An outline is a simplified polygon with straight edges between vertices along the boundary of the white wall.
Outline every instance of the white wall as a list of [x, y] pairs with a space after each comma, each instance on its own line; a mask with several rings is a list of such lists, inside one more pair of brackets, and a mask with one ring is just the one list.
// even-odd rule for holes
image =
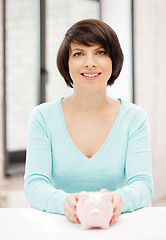
[[135, 0], [134, 5], [135, 19], [134, 17], [135, 27], [135, 91], [136, 103], [145, 109], [149, 117], [151, 128], [152, 156], [154, 181], [155, 187], [153, 204], [157, 204], [160, 201], [165, 199], [165, 206], [166, 204], [166, 150], [166, 102], [165, 104], [166, 89], [166, 29], [165, 25], [166, 21], [166, 0]]
[[111, 26], [116, 33], [119, 39], [119, 41], [121, 45], [124, 56], [124, 64], [122, 70], [122, 71], [119, 77], [115, 82], [113, 86], [109, 87], [108, 88], [108, 94], [113, 97], [118, 98], [120, 97], [125, 99], [129, 101], [132, 101], [132, 26], [131, 22], [132, 18], [131, 11], [131, 0], [101, 0], [101, 20], [102, 20]]

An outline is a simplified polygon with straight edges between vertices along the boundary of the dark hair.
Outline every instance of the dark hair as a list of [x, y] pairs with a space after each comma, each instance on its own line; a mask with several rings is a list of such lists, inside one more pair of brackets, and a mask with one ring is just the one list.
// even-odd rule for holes
[[107, 83], [107, 87], [109, 85], [111, 86], [119, 75], [121, 71], [123, 63], [123, 59], [124, 59], [120, 44], [117, 36], [113, 29], [110, 26], [103, 22], [99, 20], [93, 19], [87, 19], [78, 22], [71, 26], [66, 33], [64, 38], [59, 49], [57, 57], [57, 66], [66, 83], [69, 87], [73, 88], [73, 82], [70, 76], [69, 71], [68, 63], [70, 46], [71, 42], [75, 43], [79, 43], [84, 45], [87, 46], [91, 46], [93, 42], [94, 43], [100, 44], [105, 50], [109, 55], [112, 61], [112, 74]]

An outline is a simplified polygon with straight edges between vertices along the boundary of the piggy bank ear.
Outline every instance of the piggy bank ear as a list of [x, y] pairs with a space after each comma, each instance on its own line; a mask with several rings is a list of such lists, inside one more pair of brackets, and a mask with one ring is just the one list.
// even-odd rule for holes
[[88, 192], [84, 191], [80, 193], [78, 198], [82, 200], [84, 200], [88, 199], [89, 195]]
[[104, 192], [102, 195], [102, 196], [103, 199], [107, 199], [111, 201], [112, 200], [112, 196], [111, 192]]

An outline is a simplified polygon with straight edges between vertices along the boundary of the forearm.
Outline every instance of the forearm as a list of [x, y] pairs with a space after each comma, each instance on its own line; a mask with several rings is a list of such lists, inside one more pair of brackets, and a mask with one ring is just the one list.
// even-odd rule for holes
[[67, 194], [67, 193], [59, 189], [55, 189], [49, 182], [48, 180], [43, 177], [36, 179], [36, 177], [32, 177], [34, 178], [25, 179], [25, 195], [30, 206], [38, 209], [52, 213], [55, 213], [64, 215], [63, 202], [65, 201]]
[[126, 183], [125, 186], [115, 191], [121, 195], [124, 203], [124, 208], [123, 206], [122, 212], [129, 212], [146, 206], [152, 201], [153, 193], [153, 188], [152, 167], [151, 154], [150, 133], [150, 129], [149, 122], [147, 116], [145, 112], [141, 110], [136, 113], [129, 127], [128, 140], [126, 155], [126, 161], [124, 170], [125, 172]]
[[124, 206], [121, 213], [133, 211], [140, 208], [147, 206], [152, 201], [153, 193], [153, 182], [151, 181], [150, 180], [148, 184], [140, 180], [139, 180], [127, 185], [120, 189], [117, 189], [115, 192], [121, 195], [124, 203]]

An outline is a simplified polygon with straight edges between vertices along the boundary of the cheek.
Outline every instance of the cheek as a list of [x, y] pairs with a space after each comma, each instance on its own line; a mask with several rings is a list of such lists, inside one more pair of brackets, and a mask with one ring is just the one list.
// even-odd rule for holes
[[69, 73], [71, 77], [73, 74], [73, 69], [74, 71], [73, 65], [73, 61], [69, 59], [68, 65], [69, 69]]
[[75, 74], [79, 74], [80, 73], [81, 65], [80, 61], [77, 59], [70, 59], [72, 60], [69, 59], [68, 65], [69, 69], [69, 73], [71, 77], [75, 75]]
[[108, 71], [108, 74], [111, 75], [112, 73], [112, 61], [109, 60], [105, 62], [105, 67]]
[[110, 66], [108, 67], [112, 69], [112, 60], [109, 58], [107, 61], [107, 65]]
[[105, 59], [104, 57], [100, 59], [98, 63], [102, 65], [105, 69], [112, 69], [112, 60], [108, 57], [106, 55]]

